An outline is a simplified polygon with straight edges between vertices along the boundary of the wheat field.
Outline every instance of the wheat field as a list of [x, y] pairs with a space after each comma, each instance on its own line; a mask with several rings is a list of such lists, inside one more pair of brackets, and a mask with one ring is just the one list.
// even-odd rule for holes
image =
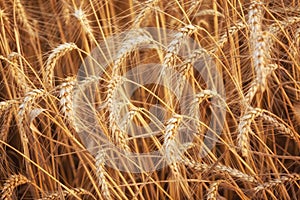
[[294, 0], [55, 0], [0, 0], [0, 199], [106, 199], [158, 199], [205, 199], [209, 200], [238, 199], [300, 200], [300, 79], [300, 19], [300, 0]]

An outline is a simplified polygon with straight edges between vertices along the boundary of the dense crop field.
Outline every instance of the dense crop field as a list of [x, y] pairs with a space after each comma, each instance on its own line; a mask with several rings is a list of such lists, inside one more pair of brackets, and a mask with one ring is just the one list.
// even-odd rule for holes
[[93, 0], [0, 0], [0, 199], [169, 199], [270, 199], [293, 200], [300, 199], [300, 10], [300, 0], [294, 0]]

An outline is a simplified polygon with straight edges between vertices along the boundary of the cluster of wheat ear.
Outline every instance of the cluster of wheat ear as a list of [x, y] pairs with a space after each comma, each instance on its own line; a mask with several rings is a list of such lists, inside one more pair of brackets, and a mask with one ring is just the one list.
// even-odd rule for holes
[[[300, 0], [177, 0], [173, 1], [159, 0], [48, 0], [44, 1], [0, 0], [0, 200], [17, 199], [175, 199], [300, 199], [300, 58]], [[152, 152], [160, 152], [147, 160], [147, 167], [153, 170], [145, 170], [145, 161], [132, 155], [151, 155]], [[160, 162], [155, 161], [157, 154], [162, 155]], [[115, 162], [118, 156], [128, 159]], [[149, 66], [154, 64], [155, 71]]]

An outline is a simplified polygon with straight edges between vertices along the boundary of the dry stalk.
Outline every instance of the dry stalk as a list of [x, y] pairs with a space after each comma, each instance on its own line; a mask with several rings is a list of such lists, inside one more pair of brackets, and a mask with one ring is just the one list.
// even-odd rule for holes
[[0, 9], [0, 25], [3, 26], [6, 24], [9, 24], [9, 18], [3, 9]]

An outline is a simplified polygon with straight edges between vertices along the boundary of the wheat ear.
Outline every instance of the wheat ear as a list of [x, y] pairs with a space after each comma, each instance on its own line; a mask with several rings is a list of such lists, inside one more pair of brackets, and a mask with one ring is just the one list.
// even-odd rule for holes
[[261, 114], [260, 116], [266, 121], [274, 125], [274, 127], [278, 130], [283, 134], [287, 135], [288, 136], [294, 140], [299, 142], [299, 134], [298, 136], [297, 132], [293, 131], [289, 125], [280, 118], [274, 114], [267, 110], [265, 110], [261, 109]]
[[[76, 77], [69, 77], [65, 79], [64, 83], [63, 83], [59, 86], [60, 90], [60, 96], [59, 94], [60, 100], [61, 110], [64, 115], [68, 118], [72, 126], [76, 129], [75, 122], [73, 106], [72, 101], [72, 92], [77, 82], [76, 79]], [[77, 129], [76, 131], [78, 131]]]
[[205, 163], [202, 163], [191, 160], [185, 157], [186, 158], [181, 158], [181, 160], [180, 161], [187, 166], [196, 170], [201, 171], [211, 171], [211, 170], [217, 173], [224, 174], [228, 174], [232, 177], [238, 178], [247, 182], [252, 183], [257, 183], [257, 182], [256, 178], [250, 175], [244, 173], [236, 169], [220, 164], [215, 164], [209, 165]]
[[1, 115], [1, 114], [11, 108], [13, 104], [17, 103], [17, 100], [8, 100], [4, 101], [1, 101], [0, 104], [0, 117]]
[[300, 17], [292, 16], [294, 17], [288, 17], [282, 20], [277, 20], [276, 22], [269, 26], [268, 31], [274, 36], [278, 35], [281, 31], [281, 30], [285, 30], [288, 27], [294, 24], [296, 24], [300, 22]]
[[245, 28], [246, 26], [246, 24], [242, 21], [238, 21], [237, 23], [228, 28], [228, 29], [225, 33], [221, 35], [219, 40], [216, 42], [216, 46], [211, 50], [209, 51], [214, 54], [221, 49], [224, 48], [225, 44], [228, 42], [229, 38], [235, 34], [240, 30]]
[[78, 20], [84, 31], [87, 35], [90, 41], [94, 41], [95, 39], [94, 35], [93, 34], [93, 30], [91, 26], [90, 27], [90, 23], [84, 11], [80, 8], [78, 9], [76, 9], [73, 15], [74, 15], [77, 20]]
[[143, 21], [145, 17], [149, 14], [150, 11], [151, 13], [151, 9], [157, 5], [159, 1], [160, 0], [148, 0], [144, 2], [145, 7], [141, 10], [133, 23], [133, 28], [137, 28], [140, 27], [141, 22]]
[[250, 109], [246, 111], [246, 112], [241, 118], [238, 127], [238, 129], [237, 144], [241, 151], [242, 156], [247, 157], [249, 156], [249, 133], [252, 132], [251, 127], [251, 125], [255, 118], [260, 115], [262, 111], [259, 109]]
[[12, 175], [6, 180], [5, 181], [4, 185], [2, 189], [2, 193], [1, 198], [3, 200], [12, 200], [12, 197], [14, 189], [23, 184], [27, 183], [31, 183], [31, 181], [29, 180], [24, 176], [20, 174], [16, 175]]
[[48, 58], [46, 62], [45, 71], [44, 83], [46, 83], [50, 86], [52, 86], [53, 82], [54, 68], [59, 58], [60, 58], [66, 54], [68, 52], [79, 48], [73, 43], [63, 43], [65, 44], [61, 44], [54, 49]]
[[257, 193], [263, 190], [266, 190], [271, 188], [276, 187], [283, 184], [287, 182], [292, 182], [300, 180], [300, 175], [298, 174], [288, 174], [290, 175], [286, 175], [279, 177], [281, 178], [271, 180], [271, 181], [266, 182], [254, 188], [253, 189], [254, 192]]
[[102, 193], [104, 198], [108, 200], [111, 200], [112, 198], [109, 189], [109, 184], [106, 178], [106, 174], [107, 174], [105, 170], [104, 163], [105, 165], [105, 155], [106, 155], [101, 149], [96, 156], [96, 164], [97, 174], [101, 190]]
[[68, 190], [64, 190], [61, 192], [56, 192], [49, 194], [48, 195], [44, 197], [39, 199], [40, 200], [51, 200], [64, 199], [65, 197], [72, 196], [76, 196], [87, 195], [91, 198], [95, 200], [96, 200], [95, 196], [93, 194], [86, 190], [82, 188], [74, 188], [67, 191]]
[[153, 41], [150, 35], [145, 32], [144, 30], [138, 29], [133, 33], [134, 32], [130, 32], [130, 34], [126, 35], [125, 39], [122, 43], [122, 45], [120, 49], [119, 49], [115, 59], [114, 58], [114, 63], [112, 68], [113, 74], [113, 75], [118, 74], [117, 71], [118, 70], [119, 70], [121, 66], [124, 62], [127, 56], [136, 49], [140, 46], [144, 44], [149, 44]]
[[23, 6], [20, 0], [15, 0], [16, 10], [17, 16], [19, 20], [24, 26], [24, 27], [29, 34], [33, 36], [35, 35], [35, 32], [29, 22], [28, 19], [27, 15]]
[[20, 65], [18, 64], [18, 60], [21, 56], [17, 53], [16, 52], [12, 52], [12, 53], [8, 55], [8, 59], [12, 62], [11, 69], [13, 73], [13, 76], [18, 86], [19, 87], [20, 87], [22, 92], [27, 92], [30, 88], [27, 82], [25, 73], [24, 72], [22, 65]]
[[213, 181], [215, 182], [211, 183], [207, 193], [207, 200], [217, 200], [219, 186], [221, 182], [222, 181]]
[[180, 156], [180, 152], [178, 151], [179, 147], [177, 139], [176, 141], [177, 130], [182, 120], [182, 116], [178, 114], [174, 114], [173, 117], [168, 120], [165, 130], [163, 147], [165, 152], [165, 155], [171, 169], [174, 173], [175, 176], [178, 176], [180, 174], [178, 166], [178, 156]]
[[121, 76], [115, 75], [110, 81], [108, 86], [107, 97], [107, 101], [106, 99], [108, 110], [109, 108], [109, 119], [110, 127], [112, 134], [112, 138], [115, 143], [120, 147], [127, 152], [130, 151], [130, 147], [128, 145], [128, 136], [126, 132], [120, 128], [117, 118], [117, 113], [114, 111], [117, 109], [115, 104], [114, 103], [114, 98], [116, 97], [116, 93], [123, 80]]
[[22, 103], [19, 107], [19, 109], [17, 121], [20, 132], [24, 153], [26, 156], [30, 157], [29, 153], [28, 144], [28, 140], [24, 126], [24, 122], [26, 118], [25, 114], [30, 112], [31, 108], [37, 99], [45, 94], [44, 90], [40, 89], [35, 89], [31, 91], [30, 91], [25, 94], [25, 97]]
[[196, 31], [197, 31], [197, 27], [191, 24], [179, 29], [179, 32], [174, 35], [174, 38], [170, 43], [167, 48], [167, 52], [164, 58], [163, 62], [163, 66], [166, 67], [170, 67], [172, 66], [175, 59], [175, 54], [176, 56], [179, 50], [182, 41], [185, 37], [190, 35]]
[[250, 6], [249, 10], [248, 19], [248, 23], [250, 32], [250, 36], [249, 38], [250, 42], [250, 46], [252, 57], [253, 65], [256, 73], [256, 77], [249, 90], [245, 98], [246, 102], [250, 104], [253, 98], [258, 90], [264, 91], [266, 86], [266, 78], [268, 74], [266, 66], [270, 57], [268, 49], [266, 43], [266, 32], [262, 32], [262, 21], [263, 17], [262, 10], [262, 3], [258, 1], [253, 1]]
[[140, 113], [142, 109], [134, 106], [135, 105], [129, 105], [131, 106], [130, 110], [126, 115], [125, 119], [122, 121], [121, 126], [121, 130], [122, 130], [126, 131], [130, 122], [131, 121], [132, 121], [134, 117]]
[[255, 118], [260, 117], [272, 124], [280, 131], [293, 139], [297, 141], [299, 141], [299, 137], [297, 137], [296, 133], [281, 119], [272, 113], [266, 110], [259, 108], [248, 107], [248, 110], [240, 120], [238, 127], [238, 135], [237, 140], [238, 146], [241, 150], [242, 154], [242, 156], [247, 157], [249, 154], [249, 133], [252, 133], [251, 127], [251, 123], [253, 122]]

